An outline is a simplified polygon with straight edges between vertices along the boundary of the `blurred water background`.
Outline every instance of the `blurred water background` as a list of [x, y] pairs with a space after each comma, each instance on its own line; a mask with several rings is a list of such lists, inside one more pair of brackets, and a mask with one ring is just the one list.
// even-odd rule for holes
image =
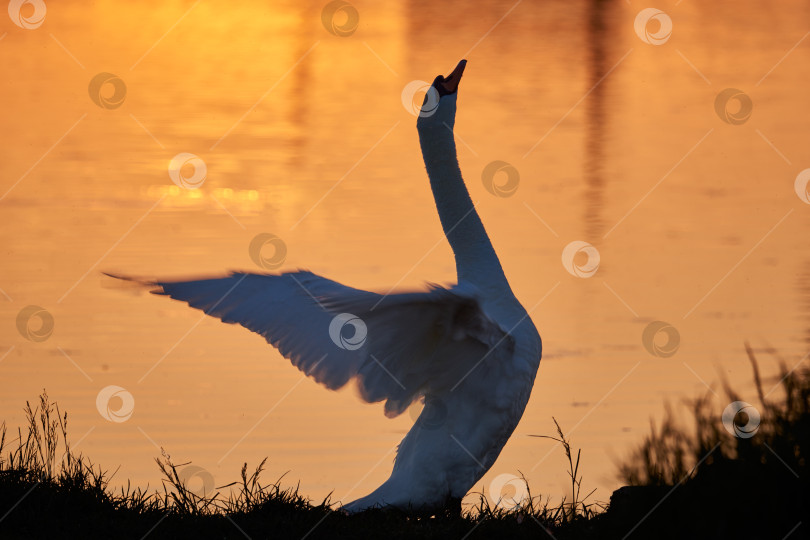
[[[210, 472], [217, 486], [236, 480], [240, 464], [269, 456], [268, 480], [283, 474], [313, 498], [349, 499], [367, 493], [388, 477], [396, 445], [414, 421], [410, 413], [389, 421], [378, 406], [363, 405], [350, 390], [331, 394], [305, 378], [261, 338], [165, 299], [112, 288], [100, 271], [167, 277], [257, 269], [247, 250], [257, 233], [275, 233], [288, 247], [283, 269], [306, 268], [351, 286], [384, 291], [454, 281], [453, 257], [443, 238], [421, 159], [412, 113], [401, 102], [405, 85], [448, 72], [462, 56], [470, 60], [460, 90], [456, 131], [462, 171], [517, 295], [528, 309], [544, 340], [544, 356], [527, 413], [496, 464], [475, 489], [485, 489], [496, 475], [524, 473], [534, 492], [560, 498], [569, 487], [562, 447], [529, 434], [554, 435], [553, 415], [583, 454], [583, 487], [604, 501], [618, 484], [614, 466], [647, 431], [650, 417], [661, 417], [665, 398], [675, 402], [716, 388], [721, 374], [745, 392], [752, 380], [742, 343], [748, 339], [761, 357], [765, 377], [775, 373], [776, 352], [792, 367], [805, 357], [810, 339], [810, 209], [793, 187], [798, 173], [810, 165], [810, 109], [805, 84], [810, 74], [809, 3], [795, 0], [771, 5], [667, 0], [656, 5], [673, 24], [670, 35], [656, 18], [638, 35], [633, 22], [646, 5], [627, 1], [353, 2], [360, 24], [347, 37], [329, 33], [321, 17], [326, 2], [206, 0], [126, 3], [49, 2], [42, 26], [24, 30], [3, 15], [0, 44], [2, 120], [0, 174], [0, 416], [11, 428], [22, 422], [22, 406], [44, 389], [68, 411], [73, 446], [117, 474], [113, 483], [160, 484], [153, 458], [165, 450], [177, 464], [190, 461]], [[182, 151], [194, 154], [206, 163], [207, 176], [199, 190], [181, 189], [168, 176], [169, 161]], [[591, 243], [601, 255], [597, 271], [588, 278], [573, 276], [560, 261], [563, 248], [574, 240]], [[18, 313], [27, 305], [42, 306], [54, 319], [53, 334], [41, 343], [25, 339], [16, 328]], [[108, 385], [121, 386], [134, 397], [133, 415], [123, 422], [108, 421], [98, 412], [97, 395]], [[513, 195], [499, 198], [486, 189], [480, 173], [495, 159], [510, 163], [520, 175]], [[90, 100], [88, 84], [103, 71], [126, 83], [122, 105], [107, 110]], [[749, 118], [740, 99], [728, 102], [725, 121], [715, 108], [716, 96], [727, 88], [739, 88], [753, 103]], [[644, 328], [661, 320], [677, 331], [657, 335], [658, 357], [641, 342]], [[103, 99], [119, 99], [109, 83], [101, 89]], [[344, 10], [336, 14], [336, 29], [352, 14]], [[124, 403], [118, 396], [108, 405], [113, 412]]]

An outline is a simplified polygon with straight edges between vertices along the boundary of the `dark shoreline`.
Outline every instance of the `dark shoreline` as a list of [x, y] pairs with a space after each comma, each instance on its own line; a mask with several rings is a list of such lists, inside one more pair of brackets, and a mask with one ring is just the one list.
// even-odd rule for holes
[[265, 461], [249, 473], [246, 463], [237, 482], [227, 485], [231, 493], [195, 493], [186, 486], [182, 466], [173, 464], [167, 454], [156, 460], [165, 477], [161, 490], [151, 492], [131, 487], [114, 492], [108, 484], [111, 475], [69, 448], [66, 417], [44, 392], [37, 405], [25, 407], [28, 424], [13, 441], [0, 422], [0, 538], [159, 538], [428, 539], [625, 539], [797, 539], [810, 537], [810, 368], [793, 371], [781, 366], [781, 399], [769, 400], [762, 390], [755, 359], [748, 349], [759, 399], [758, 407], [742, 401], [736, 393], [724, 384], [727, 401], [719, 404], [709, 394], [690, 401], [695, 426], [691, 432], [679, 426], [670, 406], [663, 421], [652, 429], [618, 473], [628, 485], [615, 491], [606, 505], [580, 496], [579, 452], [573, 452], [558, 424], [558, 435], [568, 457], [571, 495], [556, 506], [530, 492], [514, 509], [494, 506], [481, 494], [477, 504], [461, 513], [429, 516], [394, 510], [373, 510], [349, 516], [328, 499], [315, 503], [299, 492], [297, 486], [283, 487], [280, 480], [266, 485], [260, 479]]

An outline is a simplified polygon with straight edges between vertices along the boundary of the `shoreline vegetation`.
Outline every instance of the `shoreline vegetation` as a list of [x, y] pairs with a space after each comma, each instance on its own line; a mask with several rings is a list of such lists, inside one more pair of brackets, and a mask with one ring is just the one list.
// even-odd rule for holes
[[25, 404], [26, 425], [13, 434], [0, 422], [0, 538], [268, 538], [323, 539], [364, 538], [420, 539], [549, 538], [558, 539], [807, 538], [810, 527], [810, 479], [807, 462], [810, 445], [810, 367], [792, 371], [780, 360], [779, 382], [765, 393], [754, 354], [745, 346], [753, 369], [758, 405], [751, 406], [723, 381], [723, 398], [711, 392], [688, 402], [695, 424], [689, 429], [680, 426], [669, 404], [662, 422], [652, 429], [617, 472], [626, 485], [613, 493], [608, 504], [589, 502], [594, 492], [581, 496], [580, 451], [574, 452], [556, 420], [557, 438], [568, 458], [571, 493], [556, 506], [529, 491], [517, 505], [496, 505], [479, 493], [479, 501], [458, 515], [408, 513], [396, 510], [374, 510], [348, 516], [332, 500], [311, 501], [294, 485], [283, 487], [281, 478], [266, 485], [261, 479], [266, 459], [251, 470], [244, 464], [238, 481], [211, 490], [193, 489], [186, 481], [185, 464], [175, 464], [167, 453], [155, 460], [164, 476], [162, 490], [151, 492], [135, 487], [110, 488], [111, 474], [71, 449], [68, 438], [68, 417], [44, 391], [36, 405]]

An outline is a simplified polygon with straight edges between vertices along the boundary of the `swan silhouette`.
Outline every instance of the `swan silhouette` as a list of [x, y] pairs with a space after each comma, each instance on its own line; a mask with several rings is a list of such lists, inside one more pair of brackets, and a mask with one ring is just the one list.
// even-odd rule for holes
[[495, 252], [461, 177], [453, 134], [459, 81], [467, 63], [463, 59], [448, 77], [436, 76], [417, 121], [420, 145], [443, 230], [455, 255], [458, 284], [449, 288], [432, 285], [427, 290], [384, 295], [351, 288], [304, 270], [275, 275], [239, 273], [212, 279], [141, 282], [158, 288], [153, 292], [181, 300], [227, 323], [237, 323], [261, 335], [304, 373], [333, 391], [355, 380], [362, 399], [371, 403], [385, 401], [384, 412], [389, 418], [403, 413], [415, 400], [424, 400], [424, 409], [399, 445], [390, 478], [370, 494], [342, 507], [350, 513], [386, 506], [415, 510], [460, 509], [460, 500], [494, 463], [518, 423], [526, 407], [541, 358], [541, 339], [533, 323], [511, 290]]

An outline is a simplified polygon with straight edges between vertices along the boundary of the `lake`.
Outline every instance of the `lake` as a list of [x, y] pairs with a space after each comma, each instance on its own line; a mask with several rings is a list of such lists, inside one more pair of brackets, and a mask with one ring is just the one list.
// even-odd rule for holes
[[193, 481], [221, 486], [237, 479], [240, 466], [268, 457], [267, 482], [282, 476], [314, 499], [349, 500], [368, 493], [388, 477], [397, 444], [413, 423], [413, 413], [387, 420], [380, 405], [364, 405], [350, 388], [333, 394], [306, 379], [257, 334], [208, 318], [180, 303], [121, 287], [101, 272], [151, 277], [214, 275], [233, 269], [261, 271], [249, 247], [259, 233], [279, 237], [287, 252], [261, 251], [279, 270], [305, 268], [348, 285], [382, 292], [455, 282], [453, 256], [443, 236], [420, 154], [412, 104], [421, 100], [416, 90], [466, 57], [455, 131], [462, 173], [515, 291], [544, 338], [544, 356], [525, 416], [494, 466], [474, 489], [486, 491], [498, 475], [524, 473], [534, 493], [558, 499], [570, 488], [563, 449], [553, 441], [528, 435], [555, 435], [553, 416], [582, 455], [583, 491], [604, 502], [618, 485], [616, 466], [663, 415], [664, 404], [717, 391], [718, 417], [726, 405], [719, 380], [725, 377], [756, 405], [744, 342], [752, 343], [768, 387], [772, 387], [779, 357], [791, 368], [806, 360], [810, 341], [810, 203], [804, 171], [810, 166], [810, 108], [805, 83], [810, 76], [810, 4], [796, 0], [769, 6], [730, 2], [663, 1], [655, 8], [633, 1], [431, 3], [424, 0], [378, 3], [176, 1], [128, 3], [104, 1], [29, 3], [0, 23], [2, 125], [0, 170], [0, 416], [11, 429], [21, 424], [24, 404], [45, 389], [68, 413], [72, 447], [116, 474], [112, 483], [159, 487], [161, 477], [153, 459], [165, 451], [176, 464], [191, 461], [208, 472]]

